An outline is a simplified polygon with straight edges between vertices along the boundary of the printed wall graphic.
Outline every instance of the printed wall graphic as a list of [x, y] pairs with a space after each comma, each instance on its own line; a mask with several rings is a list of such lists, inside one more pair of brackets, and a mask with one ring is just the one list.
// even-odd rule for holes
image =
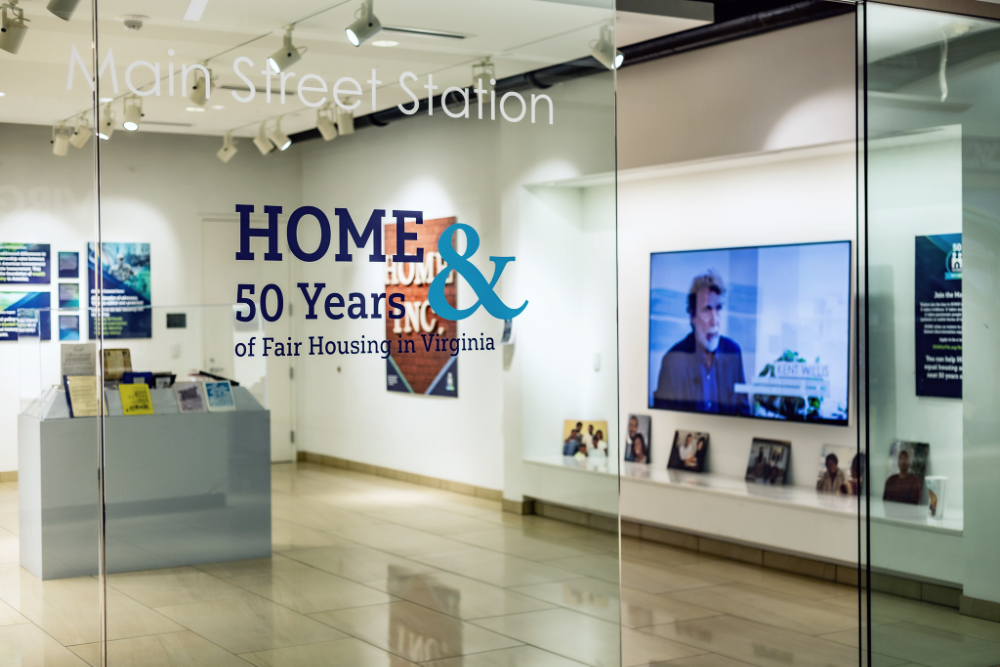
[[13, 284], [49, 284], [51, 272], [50, 244], [2, 243], [0, 247], [0, 283]]
[[[0, 292], [0, 341], [9, 340], [18, 340], [19, 334], [40, 336], [42, 340], [49, 340], [51, 336], [51, 298], [49, 292], [9, 292]], [[19, 320], [18, 311], [37, 311], [37, 325], [35, 317], [23, 317]]]
[[[406, 254], [414, 254], [419, 246], [424, 249], [424, 262], [396, 263], [387, 257], [385, 276], [386, 293], [398, 292], [404, 295], [405, 316], [401, 319], [385, 318], [386, 338], [392, 343], [390, 355], [387, 359], [387, 390], [399, 392], [454, 397], [458, 397], [458, 352], [443, 339], [458, 339], [457, 322], [440, 318], [431, 308], [428, 298], [430, 284], [436, 276], [444, 270], [445, 264], [440, 254], [434, 249], [442, 232], [457, 221], [455, 217], [424, 221], [420, 226], [408, 221], [406, 228], [407, 233], [415, 234], [417, 238], [406, 241]], [[457, 307], [457, 292], [455, 273], [451, 272], [447, 279], [444, 292], [447, 302], [453, 307]], [[384, 227], [386, 255], [396, 248], [396, 224], [389, 224]], [[412, 352], [400, 352], [400, 345]]]
[[76, 309], [80, 307], [79, 292], [79, 283], [60, 283], [58, 286], [58, 303], [60, 309]]
[[915, 237], [915, 327], [916, 395], [955, 398], [962, 398], [962, 234], [947, 234]]
[[[106, 339], [151, 338], [152, 332], [150, 245], [142, 243], [102, 243], [100, 257], [103, 285], [104, 333]], [[96, 319], [97, 268], [96, 244], [90, 243], [88, 247], [88, 284], [89, 294], [88, 327], [91, 339], [99, 336]]]
[[59, 315], [58, 321], [59, 323], [59, 341], [80, 341], [80, 317], [77, 315]]
[[79, 279], [79, 252], [61, 252], [58, 253], [58, 279]]

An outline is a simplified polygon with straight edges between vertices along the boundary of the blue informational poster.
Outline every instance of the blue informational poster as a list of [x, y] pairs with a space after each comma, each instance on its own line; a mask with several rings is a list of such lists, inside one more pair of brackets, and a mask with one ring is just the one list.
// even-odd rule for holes
[[[38, 336], [40, 334], [41, 340], [50, 340], [51, 304], [50, 292], [0, 292], [0, 341], [18, 340], [19, 334]], [[24, 316], [28, 314], [34, 315], [37, 311], [37, 318]], [[22, 317], [18, 319], [20, 310]]]
[[0, 284], [50, 284], [51, 265], [50, 246], [46, 244], [2, 243], [0, 247]]
[[103, 296], [102, 302], [104, 335], [106, 339], [152, 338], [150, 245], [142, 243], [103, 243], [99, 258], [96, 252], [96, 244], [90, 243], [88, 247], [88, 287], [89, 291], [88, 328], [91, 338], [97, 338], [99, 334], [96, 318], [97, 267], [100, 266]]
[[916, 395], [953, 398], [962, 398], [962, 236], [960, 233], [915, 237], [915, 343]]
[[58, 287], [58, 303], [60, 309], [76, 309], [80, 307], [79, 296], [79, 283], [60, 283]]
[[59, 341], [80, 341], [80, 317], [77, 315], [59, 315]]
[[75, 252], [58, 252], [58, 275], [59, 279], [79, 279], [79, 253]]

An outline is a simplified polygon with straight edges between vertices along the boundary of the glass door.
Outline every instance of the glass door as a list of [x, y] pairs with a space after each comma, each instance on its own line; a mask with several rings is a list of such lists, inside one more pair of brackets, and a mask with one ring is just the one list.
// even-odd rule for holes
[[867, 428], [863, 435], [869, 468], [868, 564], [870, 665], [888, 658], [908, 664], [990, 666], [1000, 662], [1000, 583], [993, 555], [1000, 536], [995, 518], [1000, 502], [993, 479], [998, 468], [996, 408], [998, 273], [1000, 184], [995, 153], [1000, 141], [997, 65], [1000, 54], [1000, 23], [994, 20], [868, 2], [863, 25], [865, 45], [866, 196]]

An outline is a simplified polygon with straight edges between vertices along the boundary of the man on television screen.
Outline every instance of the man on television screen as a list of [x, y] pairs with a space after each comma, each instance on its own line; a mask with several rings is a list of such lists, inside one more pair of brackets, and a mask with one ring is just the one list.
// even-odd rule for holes
[[721, 277], [710, 270], [692, 280], [687, 301], [687, 310], [693, 331], [676, 344], [664, 355], [652, 407], [664, 409], [710, 413], [749, 415], [747, 394], [736, 393], [735, 385], [745, 383], [741, 349], [735, 341], [720, 334], [726, 290]]

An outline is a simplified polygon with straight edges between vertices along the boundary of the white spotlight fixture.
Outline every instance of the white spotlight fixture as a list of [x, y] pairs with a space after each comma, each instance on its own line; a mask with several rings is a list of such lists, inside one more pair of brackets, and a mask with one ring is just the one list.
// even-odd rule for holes
[[210, 88], [212, 80], [212, 74], [211, 70], [207, 68], [207, 63], [202, 63], [206, 68], [208, 72], [207, 78], [201, 70], [196, 71], [194, 83], [190, 91], [189, 99], [193, 104], [204, 107], [210, 94]]
[[268, 60], [269, 67], [276, 73], [280, 73], [284, 71], [293, 64], [301, 59], [302, 55], [307, 51], [307, 47], [295, 47], [292, 42], [292, 38], [293, 26], [288, 26], [284, 36], [283, 47], [273, 54]]
[[591, 55], [609, 70], [614, 70], [621, 66], [625, 56], [615, 46], [613, 24], [609, 22], [601, 26], [599, 39], [592, 44]]
[[271, 141], [280, 151], [284, 151], [291, 145], [292, 141], [281, 129], [281, 119], [280, 117], [276, 119], [274, 127], [268, 135], [268, 137]]
[[27, 30], [26, 21], [23, 15], [23, 10], [17, 6], [17, 0], [11, 0], [0, 5], [0, 50], [6, 51], [14, 55], [17, 54]]
[[343, 136], [349, 135], [354, 133], [354, 118], [353, 111], [339, 108], [337, 110], [337, 125], [340, 135]]
[[365, 0], [362, 4], [360, 10], [356, 13], [357, 19], [345, 30], [347, 37], [353, 46], [357, 47], [382, 30], [382, 25], [373, 12], [373, 0]]
[[50, 0], [47, 6], [48, 11], [57, 17], [65, 21], [69, 21], [77, 7], [80, 0]]
[[316, 126], [325, 141], [330, 141], [334, 139], [339, 135], [332, 116], [332, 112], [328, 106], [317, 111], [317, 117]]
[[98, 135], [101, 140], [109, 140], [114, 132], [115, 126], [115, 117], [109, 102], [104, 108], [98, 126]]
[[131, 96], [124, 99], [124, 113], [122, 127], [128, 131], [133, 132], [137, 131], [141, 122], [142, 112], [142, 99], [136, 96]]
[[217, 153], [217, 157], [224, 163], [228, 163], [238, 151], [233, 140], [231, 131], [225, 135], [223, 146]]
[[77, 124], [69, 141], [75, 148], [82, 149], [93, 134], [93, 132], [85, 118], [81, 116], [78, 120]]
[[266, 155], [274, 150], [274, 145], [268, 137], [266, 130], [266, 120], [261, 125], [259, 131], [258, 136], [254, 138], [253, 142], [262, 155]]
[[53, 128], [53, 154], [62, 158], [67, 155], [70, 143], [70, 139], [72, 132], [72, 128], [68, 128], [63, 123]]
[[473, 89], [485, 90], [487, 94], [495, 90], [495, 66], [491, 61], [489, 56], [482, 61], [472, 66], [473, 74], [472, 80], [473, 82]]

